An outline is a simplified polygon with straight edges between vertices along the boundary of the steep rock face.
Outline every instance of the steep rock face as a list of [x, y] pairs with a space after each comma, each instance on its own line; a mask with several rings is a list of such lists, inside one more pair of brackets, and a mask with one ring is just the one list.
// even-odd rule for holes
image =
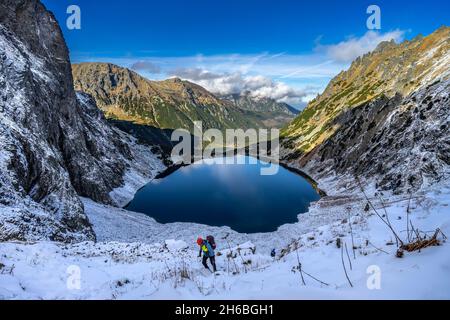
[[[448, 128], [450, 112], [449, 90], [450, 72], [450, 28], [443, 27], [427, 37], [418, 37], [412, 41], [407, 41], [398, 45], [392, 42], [382, 43], [375, 51], [357, 59], [347, 71], [343, 72], [331, 81], [324, 93], [316, 98], [282, 133], [282, 158], [292, 166], [305, 170], [318, 180], [337, 175], [343, 183], [342, 187], [355, 187], [355, 177], [359, 177], [366, 183], [374, 182], [379, 189], [391, 190], [397, 193], [415, 191], [426, 185], [448, 177], [450, 136]], [[350, 180], [342, 178], [350, 175]], [[350, 181], [350, 185], [345, 185], [346, 181]]]
[[[390, 98], [383, 97], [343, 113], [334, 120], [333, 124], [339, 127], [335, 134], [301, 160], [305, 170], [318, 179], [334, 175], [349, 175], [353, 177], [360, 177], [363, 182], [373, 181], [379, 190], [391, 190], [396, 193], [414, 192], [421, 188], [448, 178], [450, 171], [450, 80], [445, 80], [425, 87], [404, 98], [400, 95]], [[351, 183], [350, 187], [357, 187], [356, 183]]]
[[23, 240], [48, 239], [66, 241], [78, 241], [95, 237], [78, 196], [82, 195], [104, 203], [115, 204], [110, 192], [123, 184], [126, 171], [133, 169], [131, 163], [135, 156], [132, 139], [110, 127], [90, 99], [84, 94], [76, 94], [74, 90], [68, 51], [60, 29], [53, 15], [37, 0], [7, 0], [0, 3], [0, 216], [0, 240], [18, 239]]

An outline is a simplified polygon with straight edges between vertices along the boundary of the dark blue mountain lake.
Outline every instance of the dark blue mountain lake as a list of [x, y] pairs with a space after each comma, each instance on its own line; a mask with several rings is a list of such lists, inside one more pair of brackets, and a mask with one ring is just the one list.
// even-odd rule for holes
[[247, 156], [244, 164], [209, 164], [201, 163], [181, 168], [165, 178], [154, 180], [138, 191], [134, 198], [126, 208], [127, 210], [144, 213], [153, 218], [160, 223], [185, 222], [190, 222], [216, 226], [228, 226], [237, 232], [248, 233], [268, 232], [275, 231], [280, 225], [298, 222], [298, 214], [307, 212], [311, 202], [319, 200], [319, 194], [305, 178], [279, 166], [278, 174], [265, 176], [261, 174], [261, 168], [270, 166], [266, 163], [260, 161], [256, 164], [250, 164]]

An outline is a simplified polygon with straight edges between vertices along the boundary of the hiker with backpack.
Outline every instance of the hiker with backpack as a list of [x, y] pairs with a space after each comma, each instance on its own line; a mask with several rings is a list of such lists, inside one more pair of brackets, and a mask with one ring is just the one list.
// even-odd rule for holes
[[204, 267], [210, 271], [211, 271], [207, 263], [208, 258], [213, 268], [213, 273], [217, 272], [215, 260], [215, 254], [214, 249], [215, 251], [216, 247], [215, 241], [213, 236], [207, 236], [206, 240], [200, 237], [197, 240], [197, 244], [200, 246], [199, 257], [201, 257], [203, 253], [203, 256], [202, 263]]

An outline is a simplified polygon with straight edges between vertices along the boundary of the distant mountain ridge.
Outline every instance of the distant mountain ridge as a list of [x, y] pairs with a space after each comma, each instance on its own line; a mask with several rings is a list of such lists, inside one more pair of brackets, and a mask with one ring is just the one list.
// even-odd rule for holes
[[[259, 108], [242, 108], [231, 100], [218, 97], [196, 84], [176, 78], [160, 81], [149, 80], [130, 70], [113, 64], [105, 63], [83, 63], [72, 65], [75, 89], [92, 95], [100, 108], [104, 111], [107, 117], [111, 119], [126, 121], [162, 129], [175, 129], [182, 128], [192, 130], [194, 121], [202, 121], [205, 128], [216, 128], [221, 130], [233, 128], [243, 128], [280, 127], [292, 120], [295, 114], [289, 110], [285, 104], [280, 104], [277, 110]], [[276, 101], [264, 101], [264, 104], [276, 105]], [[254, 100], [251, 105], [258, 104]], [[286, 111], [280, 113], [280, 109]]]
[[250, 91], [246, 91], [239, 94], [234, 94], [221, 96], [222, 99], [228, 100], [232, 102], [241, 109], [259, 112], [269, 112], [280, 113], [292, 116], [298, 115], [299, 111], [288, 104], [283, 102], [278, 102], [273, 99], [266, 97], [254, 97]]
[[251, 92], [248, 91], [236, 94], [221, 96], [221, 99], [231, 102], [232, 104], [241, 109], [266, 115], [266, 119], [263, 120], [264, 126], [271, 127], [282, 127], [284, 123], [289, 123], [293, 118], [299, 114], [299, 111], [286, 103], [277, 101], [271, 98], [265, 97], [254, 97]]

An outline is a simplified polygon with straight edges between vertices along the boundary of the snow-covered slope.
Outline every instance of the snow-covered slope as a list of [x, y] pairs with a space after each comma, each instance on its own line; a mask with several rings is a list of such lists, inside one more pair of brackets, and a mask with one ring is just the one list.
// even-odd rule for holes
[[324, 92], [311, 102], [305, 110], [282, 133], [283, 138], [281, 154], [287, 164], [305, 171], [316, 180], [322, 182], [334, 174], [341, 180], [340, 187], [352, 188], [356, 185], [354, 178], [358, 176], [364, 182], [377, 184], [381, 190], [392, 190], [397, 193], [413, 192], [441, 180], [448, 179], [448, 170], [450, 163], [450, 132], [449, 128], [450, 106], [450, 27], [442, 27], [426, 37], [417, 37], [413, 40], [397, 44], [393, 42], [381, 43], [376, 50], [355, 60], [349, 69], [336, 76], [329, 84]]
[[0, 240], [43, 240], [70, 241], [91, 240], [95, 237], [78, 195], [86, 196], [104, 203], [119, 205], [130, 199], [133, 192], [151, 178], [157, 169], [162, 167], [157, 157], [144, 147], [138, 146], [133, 138], [109, 126], [102, 114], [88, 96], [74, 91], [68, 52], [60, 28], [54, 18], [38, 0], [8, 0], [0, 2]]
[[[91, 218], [102, 241], [114, 238], [105, 231], [128, 233], [132, 243], [124, 243], [121, 234], [117, 235], [121, 242], [89, 242], [66, 245], [48, 242], [28, 243], [0, 243], [0, 299], [229, 299], [450, 299], [450, 279], [447, 272], [450, 267], [450, 246], [439, 236], [442, 246], [431, 247], [397, 258], [393, 237], [381, 220], [371, 211], [366, 211], [359, 205], [343, 203], [328, 209], [335, 215], [322, 225], [281, 240], [287, 245], [280, 245], [278, 239], [286, 235], [279, 231], [266, 238], [261, 235], [249, 236], [231, 233], [226, 240], [216, 237], [219, 254], [217, 261], [219, 275], [212, 275], [203, 269], [194, 243], [201, 226], [187, 225], [160, 225], [137, 214], [123, 212], [118, 220], [105, 220], [107, 207]], [[410, 208], [409, 219], [419, 230], [432, 231], [439, 227], [446, 235], [450, 234], [450, 218], [448, 214], [450, 191], [449, 185], [441, 184], [412, 199], [395, 197], [386, 202], [387, 210], [393, 225], [404, 237], [407, 223], [407, 208]], [[343, 255], [351, 285], [346, 278], [342, 263], [341, 249], [336, 246], [338, 241], [349, 249], [349, 258], [344, 250]], [[99, 206], [87, 201], [87, 211], [99, 210]], [[272, 246], [277, 249], [277, 257], [272, 259], [268, 250]], [[350, 206], [350, 215], [339, 219], [337, 212], [346, 212]], [[303, 286], [299, 270], [300, 260], [305, 284]], [[355, 257], [352, 250], [352, 240], [355, 248]], [[150, 232], [141, 234], [142, 229]]]

